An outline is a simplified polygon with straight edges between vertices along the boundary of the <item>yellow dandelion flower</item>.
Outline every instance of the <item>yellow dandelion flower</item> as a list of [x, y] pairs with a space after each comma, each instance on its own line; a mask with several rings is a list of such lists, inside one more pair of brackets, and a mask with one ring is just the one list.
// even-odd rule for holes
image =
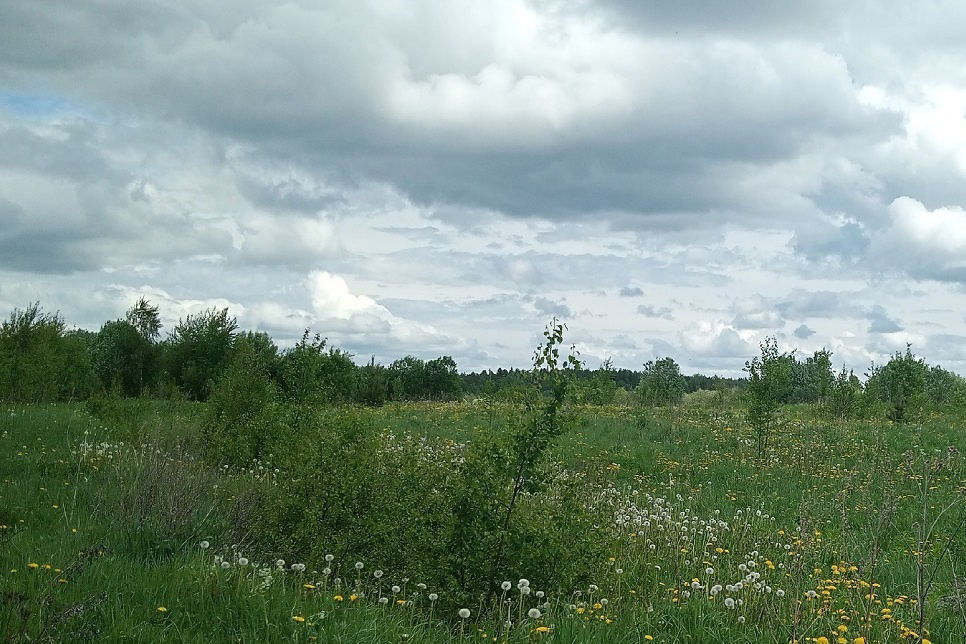
[[828, 638], [824, 636], [819, 636], [821, 637], [816, 638], [815, 643], [816, 644], [830, 644]]
[[344, 601], [344, 597], [341, 595], [336, 595], [332, 598], [336, 601], [340, 602]]
[[30, 569], [35, 569], [39, 568], [39, 564], [38, 564], [34, 562], [30, 562], [27, 567]]
[[168, 612], [168, 609], [164, 606], [162, 605], [157, 607], [157, 612], [159, 612], [163, 613]]
[[308, 583], [304, 584], [303, 583], [303, 588], [311, 590], [315, 589], [316, 587], [315, 585]]
[[301, 623], [305, 622], [305, 617], [298, 615], [294, 615], [293, 614], [292, 619], [294, 622]]

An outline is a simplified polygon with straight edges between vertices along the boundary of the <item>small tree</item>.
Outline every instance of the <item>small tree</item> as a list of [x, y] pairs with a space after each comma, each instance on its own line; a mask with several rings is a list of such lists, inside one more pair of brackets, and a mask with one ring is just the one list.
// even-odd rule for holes
[[38, 302], [23, 309], [15, 309], [7, 320], [0, 324], [0, 400], [20, 402], [40, 402], [82, 397], [89, 393], [93, 376], [86, 344], [81, 338], [67, 336], [64, 319], [59, 315], [43, 312]]
[[676, 404], [682, 400], [685, 392], [685, 379], [682, 375], [678, 365], [670, 356], [659, 360], [645, 362], [642, 378], [636, 390], [639, 402], [644, 405], [665, 405]]
[[759, 458], [763, 458], [767, 451], [770, 435], [778, 421], [778, 412], [783, 401], [787, 399], [792, 390], [793, 382], [792, 366], [795, 359], [789, 354], [782, 354], [778, 352], [777, 340], [773, 337], [768, 337], [760, 344], [761, 354], [746, 362], [744, 369], [749, 373], [749, 383], [746, 393], [749, 403], [747, 413], [747, 419], [756, 432]]
[[195, 315], [189, 315], [173, 329], [167, 341], [166, 360], [169, 374], [175, 383], [189, 398], [202, 401], [207, 400], [214, 384], [225, 370], [230, 362], [238, 325], [235, 317], [229, 317], [227, 308], [219, 310], [212, 308]]
[[93, 366], [105, 389], [116, 390], [122, 395], [132, 397], [140, 395], [153, 374], [154, 368], [154, 348], [146, 337], [142, 336], [134, 325], [128, 321], [116, 320], [104, 324], [94, 339], [91, 349], [91, 355]]
[[911, 350], [911, 345], [907, 345], [905, 353], [897, 351], [885, 366], [873, 369], [866, 388], [887, 404], [888, 408], [887, 413], [890, 420], [901, 422], [905, 420], [910, 411], [921, 409], [924, 402], [928, 368], [923, 360], [915, 357]]

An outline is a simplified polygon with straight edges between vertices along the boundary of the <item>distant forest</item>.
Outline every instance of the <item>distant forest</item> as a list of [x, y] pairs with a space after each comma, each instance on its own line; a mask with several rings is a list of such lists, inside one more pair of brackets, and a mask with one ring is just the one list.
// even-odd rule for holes
[[[142, 298], [120, 319], [105, 322], [97, 332], [69, 328], [60, 314], [46, 312], [36, 303], [14, 311], [0, 326], [0, 401], [33, 402], [80, 400], [101, 396], [144, 397], [206, 401], [218, 390], [222, 396], [258, 396], [290, 403], [378, 405], [398, 401], [449, 401], [465, 398], [511, 399], [529, 384], [530, 370], [515, 369], [462, 373], [451, 355], [427, 360], [408, 355], [383, 366], [372, 360], [357, 366], [352, 355], [307, 330], [296, 346], [281, 350], [265, 332], [242, 331], [227, 309], [209, 309], [182, 319], [162, 338], [159, 308]], [[966, 380], [937, 366], [931, 367], [907, 350], [880, 367], [871, 365], [865, 385], [850, 371], [833, 372], [830, 352], [823, 349], [802, 360], [790, 353], [779, 353], [774, 337], [762, 344], [762, 353], [744, 364], [750, 378], [735, 379], [697, 374], [683, 375], [672, 356], [648, 362], [640, 370], [616, 369], [607, 361], [598, 369], [576, 371], [574, 402], [585, 404], [639, 403], [649, 405], [676, 404], [687, 394], [704, 390], [719, 394], [766, 389], [773, 403], [826, 403], [847, 412], [865, 391], [866, 399], [890, 402], [897, 417], [921, 400], [936, 404], [966, 402]], [[235, 384], [257, 374], [258, 391], [234, 391]]]

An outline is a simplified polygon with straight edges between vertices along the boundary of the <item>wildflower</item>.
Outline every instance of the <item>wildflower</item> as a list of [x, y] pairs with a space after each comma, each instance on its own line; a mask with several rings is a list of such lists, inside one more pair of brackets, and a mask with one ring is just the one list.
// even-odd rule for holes
[[821, 637], [816, 638], [815, 643], [816, 644], [830, 644], [828, 638], [824, 636], [819, 636]]
[[165, 606], [161, 605], [162, 606], [158, 606], [157, 611], [163, 613], [167, 612], [168, 610]]
[[384, 574], [382, 570], [375, 570], [373, 573], [374, 578], [379, 579], [384, 575], [382, 574]]
[[340, 602], [344, 601], [344, 597], [341, 595], [336, 595], [332, 598], [336, 601]]
[[35, 569], [39, 568], [39, 564], [38, 564], [34, 562], [30, 562], [27, 567], [30, 569]]
[[222, 569], [228, 569], [231, 567], [231, 563], [227, 561], [222, 561], [220, 565]]
[[278, 559], [275, 563], [275, 564], [279, 569], [284, 568], [286, 562], [282, 559]]
[[297, 615], [292, 615], [292, 620], [298, 623], [302, 623], [305, 622], [305, 618], [303, 616]]
[[735, 601], [732, 597], [727, 597], [724, 601], [725, 606], [729, 609], [734, 609], [735, 605]]
[[714, 574], [714, 569], [711, 567], [707, 567], [705, 570], [706, 575], [710, 576]]
[[462, 619], [467, 619], [469, 618], [471, 613], [470, 609], [466, 608], [461, 608], [458, 612], [458, 616]]
[[303, 588], [310, 590], [314, 590], [316, 587], [316, 586], [310, 583], [305, 583], [307, 584], [303, 584]]
[[250, 563], [248, 559], [244, 557], [240, 557], [237, 562], [239, 566], [246, 566]]
[[393, 593], [398, 593], [402, 590], [401, 589], [398, 585], [394, 585], [391, 589]]
[[544, 634], [549, 632], [550, 628], [547, 626], [538, 626], [534, 631], [535, 633], [539, 633]]
[[438, 594], [436, 593], [430, 593], [428, 597], [430, 601], [436, 601], [438, 598]]
[[853, 644], [866, 644], [866, 638], [862, 636], [858, 636], [860, 637], [856, 637], [853, 641]]
[[743, 616], [738, 616], [737, 620], [739, 624], [740, 623], [745, 623], [745, 617]]
[[355, 563], [355, 569], [361, 571], [364, 567], [363, 561], [362, 563], [361, 561]]
[[531, 586], [530, 585], [530, 581], [524, 578], [521, 578], [518, 583], [517, 587], [520, 589]]
[[777, 597], [782, 598], [785, 596], [785, 591], [781, 589], [776, 589], [775, 593]]
[[528, 612], [528, 617], [532, 619], [538, 619], [541, 617], [541, 613], [539, 609], [535, 608], [531, 608]]
[[654, 639], [652, 635], [648, 634], [646, 634], [645, 636], [644, 634], [644, 639], [648, 641], [652, 641]]
[[335, 558], [334, 555], [330, 554], [326, 554], [324, 558], [326, 562], [331, 563], [334, 559]]
[[511, 589], [512, 585], [513, 584], [509, 581], [503, 581], [501, 585], [501, 589], [504, 591], [508, 591]]
[[209, 541], [205, 540], [201, 541], [199, 545], [200, 545], [201, 549], [207, 549], [211, 546], [210, 545]]
[[388, 604], [388, 600], [389, 601], [387, 597], [381, 597], [378, 599], [378, 603], [384, 605]]

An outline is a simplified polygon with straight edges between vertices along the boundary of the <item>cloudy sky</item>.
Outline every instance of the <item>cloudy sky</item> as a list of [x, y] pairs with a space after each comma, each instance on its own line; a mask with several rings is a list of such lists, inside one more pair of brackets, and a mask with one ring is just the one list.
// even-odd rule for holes
[[463, 370], [527, 365], [542, 328], [554, 316], [564, 319], [590, 368], [608, 356], [625, 368], [670, 354], [689, 372], [736, 374], [769, 334], [785, 349], [832, 349], [834, 362], [863, 370], [908, 343], [928, 361], [966, 374], [966, 4], [956, 0], [756, 1], [516, 0], [2, 0], [0, 18], [0, 311], [36, 302], [91, 330], [122, 314], [141, 294], [160, 306], [166, 327], [209, 306], [228, 306], [243, 328], [265, 330], [285, 346], [309, 327], [363, 359], [453, 355]]

